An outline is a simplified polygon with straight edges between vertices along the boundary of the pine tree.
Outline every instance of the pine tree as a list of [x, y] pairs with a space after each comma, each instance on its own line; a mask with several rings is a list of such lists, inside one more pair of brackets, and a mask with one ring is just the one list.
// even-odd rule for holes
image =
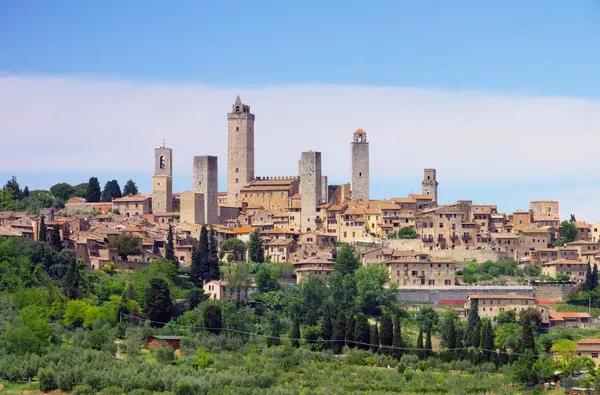
[[257, 229], [251, 233], [248, 247], [249, 257], [250, 261], [257, 263], [263, 263], [265, 259], [264, 258], [264, 249], [259, 230]]
[[355, 342], [354, 332], [355, 334], [356, 321], [355, 317], [351, 314], [350, 314], [347, 319], [346, 323], [345, 332], [346, 345], [351, 348], [352, 348], [356, 347]]
[[481, 346], [486, 362], [491, 362], [492, 360], [493, 350], [495, 350], [494, 345], [495, 334], [491, 322], [487, 321], [484, 326], [482, 337], [482, 341]]
[[46, 232], [47, 229], [45, 223], [45, 218], [43, 214], [40, 218], [38, 234], [38, 241], [45, 242], [47, 241], [47, 237]]
[[86, 201], [89, 203], [100, 202], [101, 198], [101, 194], [100, 185], [97, 178], [92, 176], [89, 180], [86, 195]]
[[150, 280], [146, 293], [144, 313], [148, 319], [152, 321], [151, 324], [154, 327], [161, 327], [171, 319], [172, 313], [172, 302], [170, 296], [170, 291], [167, 282], [161, 278], [154, 278]]
[[586, 272], [584, 284], [584, 289], [585, 291], [589, 291], [593, 289], [594, 288], [593, 281], [594, 283], [592, 268], [590, 263], [588, 261]]
[[522, 339], [523, 351], [524, 351], [528, 349], [533, 350], [535, 347], [535, 342], [533, 330], [531, 322], [531, 320], [527, 319], [522, 324]]
[[221, 330], [222, 326], [222, 317], [221, 306], [214, 304], [210, 304], [205, 308], [204, 315], [204, 325], [211, 333], [215, 334], [219, 334]]
[[25, 186], [23, 190], [23, 196], [25, 197], [29, 197], [30, 194], [28, 186]]
[[54, 250], [58, 252], [62, 251], [63, 247], [62, 241], [61, 238], [59, 226], [55, 223], [52, 229], [51, 236], [51, 245]]
[[333, 327], [332, 339], [331, 345], [332, 343], [332, 349], [335, 354], [341, 354], [344, 345], [345, 339], [345, 327], [346, 319], [344, 314], [341, 310], [337, 316], [334, 322]]
[[474, 344], [474, 335], [475, 329], [480, 320], [478, 313], [478, 299], [472, 299], [471, 302], [470, 311], [469, 309], [467, 324], [467, 328], [464, 335], [464, 346], [469, 347], [474, 346], [478, 348], [479, 344]]
[[432, 342], [431, 331], [427, 331], [426, 333], [425, 344], [424, 349], [425, 347], [425, 353], [424, 355], [426, 358], [432, 355]]
[[422, 330], [419, 330], [416, 346], [417, 350], [417, 355], [419, 358], [420, 359], [424, 359], [425, 353], [423, 341], [423, 334]]
[[367, 318], [363, 313], [356, 315], [356, 322], [355, 326], [354, 339], [356, 343], [356, 347], [360, 349], [367, 350], [369, 349], [369, 343], [371, 339], [370, 326]]
[[101, 202], [110, 202], [114, 199], [122, 197], [121, 190], [117, 180], [112, 180], [106, 182], [105, 186], [101, 194]]
[[480, 319], [477, 323], [473, 332], [472, 341], [472, 347], [476, 348], [480, 348], [481, 344], [481, 338], [482, 326], [481, 321]]
[[175, 255], [174, 246], [174, 240], [173, 229], [171, 225], [169, 223], [167, 238], [165, 246], [165, 259], [170, 261], [176, 265], [178, 265], [178, 263], [177, 259]]
[[394, 356], [399, 360], [403, 354], [402, 346], [403, 347], [402, 331], [401, 326], [401, 321], [399, 313], [397, 313], [394, 318], [393, 333], [393, 341], [392, 343]]
[[328, 341], [332, 339], [333, 327], [333, 321], [334, 319], [330, 304], [326, 303], [323, 309], [323, 318], [321, 328], [321, 336], [325, 342], [324, 343], [325, 348], [331, 348], [331, 343]]
[[138, 194], [138, 189], [134, 181], [130, 179], [131, 180], [128, 180], [123, 189], [123, 195], [125, 196], [130, 195], [134, 195]]
[[81, 288], [85, 285], [85, 281], [81, 273], [84, 267], [83, 261], [81, 259], [77, 260], [70, 258], [66, 273], [62, 281], [62, 285], [63, 291], [66, 296], [71, 299], [75, 299], [81, 296]]
[[296, 317], [293, 321], [291, 333], [290, 338], [292, 347], [297, 348], [300, 346], [300, 335], [301, 337], [300, 330], [300, 325], [299, 321]]
[[380, 343], [382, 348], [383, 353], [387, 354], [391, 354], [392, 352], [391, 346], [393, 345], [393, 324], [392, 319], [389, 313], [384, 313], [382, 319], [380, 339]]
[[370, 342], [371, 346], [371, 351], [374, 353], [378, 353], [379, 351], [380, 340], [379, 337], [378, 325], [376, 322], [375, 324], [371, 330]]
[[595, 262], [593, 269], [592, 276], [592, 290], [598, 287], [599, 283], [598, 274], [598, 266]]
[[215, 231], [212, 227], [208, 233], [208, 270], [207, 281], [215, 280], [219, 280], [221, 278], [221, 274], [219, 265], [218, 252], [218, 246]]

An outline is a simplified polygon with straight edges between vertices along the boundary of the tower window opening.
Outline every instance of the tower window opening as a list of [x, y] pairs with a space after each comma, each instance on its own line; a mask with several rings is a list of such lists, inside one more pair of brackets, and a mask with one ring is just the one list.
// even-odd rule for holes
[[427, 180], [430, 180], [431, 179], [430, 176], [427, 176]]
[[362, 172], [359, 172], [359, 177], [362, 177]]
[[238, 183], [239, 181], [237, 177], [235, 180], [235, 183]]
[[239, 131], [239, 127], [236, 127], [236, 131]]
[[166, 167], [166, 163], [164, 155], [161, 155], [159, 158], [159, 165], [160, 169], [165, 169]]
[[240, 107], [238, 106], [236, 106], [236, 113], [239, 113], [240, 111]]
[[237, 173], [239, 173], [239, 168], [236, 168], [235, 171]]

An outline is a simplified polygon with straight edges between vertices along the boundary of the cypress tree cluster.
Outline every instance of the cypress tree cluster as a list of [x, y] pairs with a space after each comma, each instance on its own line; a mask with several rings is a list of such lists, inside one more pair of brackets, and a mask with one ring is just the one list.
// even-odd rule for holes
[[216, 239], [214, 235], [214, 230], [211, 229], [210, 239], [206, 226], [202, 226], [200, 234], [199, 243], [197, 247], [195, 245], [192, 249], [192, 262], [190, 276], [191, 281], [197, 286], [200, 287], [207, 281], [218, 280], [220, 277], [220, 269], [218, 263], [218, 256]]

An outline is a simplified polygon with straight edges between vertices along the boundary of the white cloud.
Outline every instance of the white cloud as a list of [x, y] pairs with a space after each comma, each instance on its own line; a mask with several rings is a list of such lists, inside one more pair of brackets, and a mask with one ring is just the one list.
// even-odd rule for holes
[[[314, 150], [323, 152], [323, 171], [332, 180], [340, 182], [349, 180], [350, 139], [353, 131], [360, 126], [367, 132], [371, 151], [371, 177], [383, 180], [395, 181], [420, 179], [423, 167], [436, 167], [441, 182], [482, 184], [536, 181], [560, 186], [560, 180], [581, 180], [583, 189], [598, 175], [597, 152], [600, 136], [600, 102], [567, 97], [547, 98], [533, 96], [419, 89], [348, 86], [295, 86], [218, 88], [188, 84], [134, 83], [116, 80], [8, 75], [0, 78], [0, 127], [3, 147], [0, 171], [28, 172], [111, 171], [152, 172], [153, 149], [161, 144], [163, 137], [174, 152], [175, 173], [190, 174], [192, 155], [218, 155], [221, 175], [225, 177], [227, 129], [226, 115], [238, 93], [256, 116], [256, 175], [294, 175], [301, 151]], [[587, 211], [593, 208], [594, 195], [575, 199]], [[552, 197], [531, 195], [531, 199]]]

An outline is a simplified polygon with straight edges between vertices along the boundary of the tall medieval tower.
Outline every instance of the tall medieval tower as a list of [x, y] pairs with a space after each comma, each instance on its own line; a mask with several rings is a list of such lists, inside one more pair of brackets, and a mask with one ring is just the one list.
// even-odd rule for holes
[[154, 175], [152, 179], [152, 212], [155, 214], [172, 212], [172, 203], [173, 199], [172, 194], [172, 151], [170, 148], [166, 148], [163, 143], [163, 146], [155, 149], [155, 158]]
[[430, 195], [433, 200], [437, 202], [438, 194], [438, 186], [439, 184], [436, 179], [436, 169], [424, 169], [424, 178], [422, 182], [422, 193], [425, 195]]
[[203, 224], [218, 224], [218, 158], [215, 156], [193, 156], [193, 190], [200, 192], [203, 196]]
[[307, 151], [309, 152], [302, 152], [299, 164], [300, 186], [299, 188], [301, 197], [301, 232], [314, 231], [320, 224], [317, 214], [317, 206], [322, 203], [322, 184], [323, 180], [321, 162], [321, 152]]
[[227, 114], [228, 120], [228, 185], [227, 190], [228, 200], [230, 204], [240, 205], [242, 200], [240, 194], [241, 189], [254, 179], [254, 127], [255, 115], [250, 112], [250, 106], [246, 105], [242, 103], [238, 95], [232, 107], [232, 112]]
[[352, 200], [359, 201], [369, 201], [369, 145], [366, 133], [363, 129], [359, 128], [353, 134], [353, 140], [351, 144], [352, 167], [351, 182], [351, 186]]

